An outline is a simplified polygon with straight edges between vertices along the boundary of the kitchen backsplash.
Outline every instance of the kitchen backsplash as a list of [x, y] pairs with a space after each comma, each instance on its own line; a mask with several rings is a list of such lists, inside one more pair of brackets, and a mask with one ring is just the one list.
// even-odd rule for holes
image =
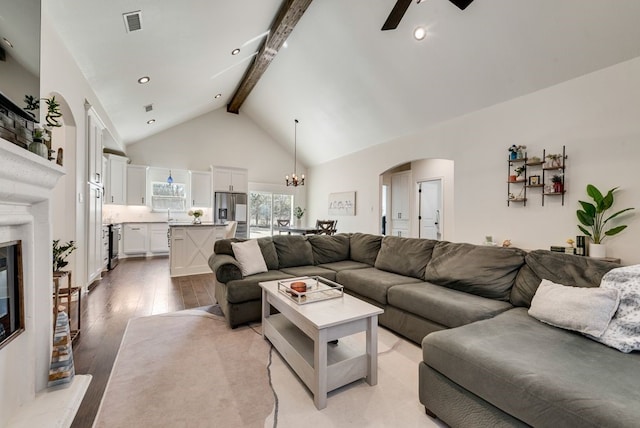
[[[168, 219], [168, 212], [152, 212], [150, 207], [144, 206], [108, 205], [103, 205], [103, 224], [134, 222], [166, 222]], [[193, 217], [188, 216], [187, 212], [170, 212], [171, 219], [178, 221], [188, 221], [193, 220]], [[203, 209], [204, 213], [202, 221], [212, 221], [212, 209]]]

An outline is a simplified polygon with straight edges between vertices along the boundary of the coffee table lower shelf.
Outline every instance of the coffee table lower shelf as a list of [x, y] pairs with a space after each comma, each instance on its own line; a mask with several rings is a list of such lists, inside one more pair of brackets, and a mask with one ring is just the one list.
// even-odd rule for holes
[[[276, 314], [267, 318], [263, 324], [263, 333], [313, 393], [315, 385], [314, 367], [314, 342], [282, 314]], [[367, 376], [367, 355], [347, 345], [345, 341], [341, 341], [338, 345], [327, 344], [327, 372], [326, 379], [328, 392]]]

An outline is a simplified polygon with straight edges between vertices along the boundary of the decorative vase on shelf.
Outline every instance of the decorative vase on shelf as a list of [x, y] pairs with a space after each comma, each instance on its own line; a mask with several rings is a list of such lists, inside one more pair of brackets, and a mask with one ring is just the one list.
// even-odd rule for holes
[[35, 138], [33, 142], [29, 144], [28, 148], [30, 152], [34, 153], [43, 158], [47, 159], [49, 154], [47, 146], [40, 140]]
[[517, 152], [513, 151], [511, 151], [510, 154], [510, 160], [515, 160], [517, 157]]
[[591, 243], [589, 245], [589, 256], [595, 258], [605, 258], [606, 256], [606, 249], [605, 245], [601, 244], [597, 244]]
[[562, 193], [564, 189], [563, 187], [563, 183], [561, 182], [554, 182], [553, 184], [553, 188], [555, 193]]
[[296, 218], [295, 221], [295, 227], [298, 228], [302, 228], [302, 219], [300, 218]]
[[196, 224], [201, 224], [201, 218], [199, 216], [195, 216], [193, 222], [191, 223]]

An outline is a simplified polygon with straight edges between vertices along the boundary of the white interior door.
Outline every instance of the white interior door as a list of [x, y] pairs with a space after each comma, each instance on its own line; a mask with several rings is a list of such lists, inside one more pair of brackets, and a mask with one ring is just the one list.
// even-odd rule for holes
[[419, 237], [425, 239], [443, 240], [443, 236], [442, 231], [444, 231], [442, 221], [443, 217], [442, 190], [442, 179], [434, 179], [419, 183], [420, 198]]

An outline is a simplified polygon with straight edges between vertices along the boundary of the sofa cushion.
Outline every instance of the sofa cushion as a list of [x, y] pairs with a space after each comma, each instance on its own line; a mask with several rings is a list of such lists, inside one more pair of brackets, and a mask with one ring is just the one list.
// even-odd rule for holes
[[552, 327], [538, 321], [528, 315], [526, 308], [515, 308], [490, 319], [476, 322], [457, 328], [435, 332], [426, 336], [422, 342], [424, 363], [470, 392], [532, 426], [577, 427], [636, 426], [640, 417], [640, 387], [640, 353], [625, 354], [573, 332]]
[[387, 299], [389, 304], [403, 310], [450, 328], [461, 326], [476, 321], [490, 318], [514, 307], [510, 303], [493, 299], [489, 299], [425, 282], [399, 285], [391, 287], [388, 291]]
[[339, 272], [343, 270], [355, 269], [370, 268], [371, 266], [365, 263], [358, 262], [350, 260], [346, 260], [337, 262], [329, 263], [325, 263], [318, 266], [329, 269], [334, 271]]
[[425, 280], [435, 284], [493, 299], [508, 301], [510, 296], [510, 290], [514, 282], [519, 269], [524, 263], [525, 252], [516, 248], [508, 248], [476, 245], [465, 243], [454, 243], [442, 241], [437, 243], [433, 250], [433, 255], [425, 271]]
[[307, 276], [307, 277], [320, 276], [335, 282], [336, 276], [336, 272], [329, 269], [324, 268], [317, 266], [310, 265], [308, 266], [302, 266], [286, 268], [281, 269], [282, 272], [292, 275], [296, 277], [300, 277]]
[[378, 269], [416, 278], [423, 279], [426, 266], [431, 258], [433, 249], [435, 245], [438, 241], [425, 239], [407, 238], [392, 236], [385, 236], [382, 240], [380, 249], [377, 256], [374, 266]]
[[312, 247], [305, 236], [297, 235], [276, 235], [272, 237], [277, 254], [279, 265], [279, 269], [283, 268], [299, 266], [312, 265], [314, 264]]
[[359, 233], [350, 234], [350, 259], [358, 262], [365, 263], [371, 266], [375, 264], [376, 258], [381, 246], [382, 237], [383, 236]]
[[[256, 239], [259, 245], [264, 259], [268, 269], [270, 270], [274, 270], [278, 269], [278, 257], [271, 237], [263, 237]], [[232, 243], [237, 242], [242, 242], [247, 241], [244, 239], [233, 238], [229, 239], [223, 239], [215, 241], [214, 246], [214, 254], [225, 254], [235, 257], [232, 247]]]
[[597, 287], [575, 287], [559, 284], [543, 279], [534, 296], [528, 314], [541, 321], [556, 327], [563, 328], [598, 337], [602, 335], [609, 324], [618, 307], [619, 301], [619, 291], [615, 289], [605, 289]]
[[336, 235], [309, 235], [307, 238], [312, 247], [313, 255], [315, 264], [322, 264], [342, 261], [349, 259], [349, 235], [345, 234], [338, 234]]
[[252, 300], [261, 299], [261, 289], [258, 284], [260, 282], [292, 278], [293, 276], [277, 270], [270, 270], [270, 271], [249, 276], [242, 279], [230, 281], [226, 284], [227, 290], [227, 301], [230, 303], [241, 303]]
[[543, 250], [535, 250], [528, 253], [525, 258], [526, 265], [521, 268], [516, 278], [515, 284], [511, 291], [510, 301], [515, 306], [530, 307], [532, 299], [542, 279], [547, 279], [556, 283], [580, 287], [598, 287], [604, 274], [619, 265], [586, 257], [560, 253]]
[[268, 270], [259, 246], [256, 240], [248, 240], [243, 242], [235, 242], [231, 244], [236, 258], [240, 264], [240, 268], [243, 276], [247, 276], [263, 272], [267, 272]]
[[422, 282], [418, 279], [404, 276], [389, 272], [379, 270], [375, 268], [363, 268], [365, 269], [346, 270], [338, 272], [335, 280], [347, 289], [352, 291], [358, 294], [369, 298], [383, 305], [387, 304], [387, 292], [389, 288], [395, 285], [411, 283]]

